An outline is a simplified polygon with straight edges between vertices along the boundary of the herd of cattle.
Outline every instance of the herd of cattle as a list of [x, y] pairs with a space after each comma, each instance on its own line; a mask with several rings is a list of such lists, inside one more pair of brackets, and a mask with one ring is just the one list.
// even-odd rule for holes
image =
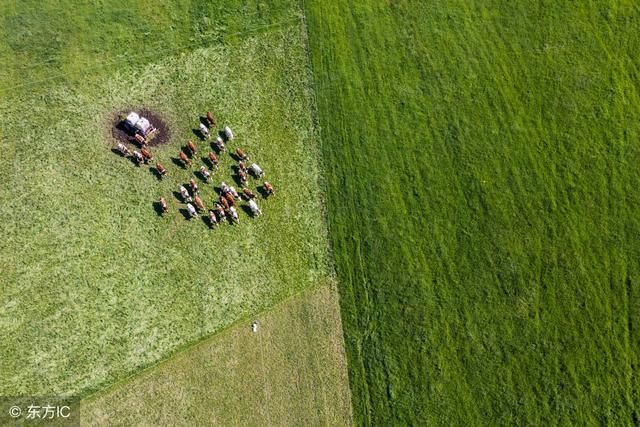
[[[198, 183], [192, 178], [187, 186], [179, 185], [178, 189], [182, 203], [186, 204], [188, 218], [198, 217], [199, 213], [208, 212], [208, 221], [211, 228], [226, 220], [230, 223], [239, 223], [239, 217], [236, 208], [239, 201], [244, 200], [249, 211], [252, 216], [259, 216], [262, 212], [256, 201], [256, 195], [248, 186], [248, 175], [252, 175], [256, 179], [264, 178], [264, 173], [261, 167], [255, 163], [248, 164], [249, 158], [246, 152], [237, 147], [234, 152], [237, 163], [234, 168], [236, 180], [241, 187], [241, 194], [231, 185], [221, 181], [218, 192], [219, 196], [211, 209], [207, 209], [199, 193]], [[154, 161], [154, 157], [149, 148], [147, 139], [139, 133], [135, 133], [133, 141], [138, 145], [139, 150], [130, 150], [124, 143], [118, 143], [115, 150], [125, 157], [129, 157], [139, 166]], [[216, 152], [210, 150], [206, 158], [212, 170], [217, 171], [219, 163], [218, 155], [225, 153], [227, 144], [234, 139], [234, 134], [227, 125], [217, 136], [212, 144]], [[184, 168], [191, 168], [198, 149], [192, 141], [188, 141], [187, 145], [179, 151], [179, 161]], [[204, 140], [210, 139], [210, 127], [216, 127], [216, 120], [211, 112], [207, 112], [206, 119], [200, 122], [200, 134]], [[196, 174], [207, 184], [211, 179], [211, 173], [205, 165], [201, 165]], [[161, 180], [168, 175], [167, 168], [156, 160], [155, 169], [158, 176]], [[274, 194], [274, 187], [267, 181], [263, 181], [262, 190], [265, 197]], [[166, 199], [162, 196], [157, 203], [163, 215], [170, 210]]]

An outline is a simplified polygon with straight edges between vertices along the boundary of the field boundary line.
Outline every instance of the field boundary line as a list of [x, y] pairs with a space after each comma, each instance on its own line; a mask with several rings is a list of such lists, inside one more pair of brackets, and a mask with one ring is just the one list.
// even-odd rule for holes
[[79, 395], [81, 404], [91, 402], [103, 395], [107, 394], [139, 377], [141, 377], [149, 372], [166, 364], [181, 355], [213, 341], [219, 337], [230, 332], [235, 327], [248, 322], [253, 318], [262, 316], [279, 308], [299, 297], [302, 298], [305, 294], [317, 291], [323, 286], [328, 286], [335, 285], [334, 281], [330, 279], [304, 288], [287, 296], [273, 304], [257, 312], [242, 317], [236, 320], [219, 330], [203, 336], [195, 340], [180, 346], [175, 347], [175, 352], [169, 352], [166, 356], [151, 364], [118, 380], [103, 388], [98, 389], [83, 396]]

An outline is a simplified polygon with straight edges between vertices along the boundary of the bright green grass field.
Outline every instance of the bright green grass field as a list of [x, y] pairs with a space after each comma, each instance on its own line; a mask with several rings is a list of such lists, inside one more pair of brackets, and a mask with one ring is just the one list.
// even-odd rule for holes
[[[0, 191], [0, 221], [3, 237], [0, 243], [0, 331], [0, 395], [56, 393], [84, 395], [165, 357], [170, 353], [297, 292], [325, 281], [329, 275], [326, 237], [318, 180], [318, 141], [313, 129], [311, 96], [303, 27], [292, 13], [285, 22], [260, 31], [238, 35], [206, 48], [189, 49], [153, 59], [150, 64], [86, 70], [86, 79], [72, 74], [69, 80], [38, 83], [15, 74], [12, 80], [28, 85], [21, 90], [5, 88], [0, 105], [3, 185]], [[230, 124], [237, 136], [230, 148], [241, 146], [262, 166], [278, 193], [268, 200], [259, 199], [264, 215], [252, 220], [240, 208], [241, 224], [210, 230], [201, 219], [188, 221], [177, 211], [181, 206], [172, 193], [194, 173], [175, 166], [171, 160], [197, 127], [198, 117], [210, 108], [222, 124]], [[147, 166], [139, 168], [111, 152], [110, 120], [115, 111], [144, 106], [164, 116], [172, 130], [170, 143], [152, 151], [169, 169], [169, 177], [159, 182]], [[231, 181], [232, 160], [227, 154], [212, 182]], [[161, 195], [168, 199], [171, 213], [158, 217], [152, 205]], [[214, 184], [200, 184], [206, 205], [213, 205]], [[101, 24], [87, 28], [76, 37], [96, 37]], [[66, 50], [61, 48], [61, 70], [78, 58], [65, 60]], [[8, 53], [4, 43], [4, 61], [21, 57], [20, 52]], [[26, 55], [31, 55], [29, 37], [23, 39]], [[49, 25], [75, 30], [54, 19]], [[209, 150], [206, 142], [199, 143], [203, 155]], [[36, 26], [24, 31], [48, 31]]]
[[640, 8], [635, 1], [548, 1], [460, 0], [365, 2], [308, 0], [305, 7], [322, 134], [323, 160], [327, 179], [328, 215], [338, 277], [356, 424], [377, 425], [637, 425], [640, 418], [640, 239], [640, 37]]

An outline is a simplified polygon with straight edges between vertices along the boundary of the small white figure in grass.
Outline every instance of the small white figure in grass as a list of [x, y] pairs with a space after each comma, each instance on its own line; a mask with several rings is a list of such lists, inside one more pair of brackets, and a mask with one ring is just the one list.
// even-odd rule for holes
[[197, 217], [198, 215], [195, 207], [190, 203], [188, 203], [187, 206], [188, 211], [191, 218]]
[[249, 170], [255, 177], [260, 178], [264, 176], [264, 173], [261, 167], [255, 163], [253, 163], [249, 168]]
[[256, 321], [254, 321], [251, 326], [252, 332], [256, 333], [258, 329], [258, 322]]
[[207, 127], [202, 123], [199, 124], [200, 131], [204, 138], [209, 138], [209, 131]]
[[225, 195], [225, 194], [229, 192], [229, 186], [223, 181], [222, 183], [221, 181], [220, 188], [221, 194]]

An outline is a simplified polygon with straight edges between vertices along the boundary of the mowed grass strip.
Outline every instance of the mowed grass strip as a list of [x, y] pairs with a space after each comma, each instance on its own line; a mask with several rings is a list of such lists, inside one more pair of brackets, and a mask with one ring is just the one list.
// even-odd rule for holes
[[639, 418], [640, 284], [640, 174], [636, 166], [640, 158], [640, 76], [638, 66], [640, 11], [636, 2], [586, 2], [434, 1], [355, 2], [307, 0], [305, 6], [321, 126], [331, 239], [336, 260], [356, 424], [370, 425], [474, 425], [637, 424]]
[[286, 301], [273, 309], [256, 317], [259, 325], [257, 333], [251, 332], [250, 321], [244, 321], [126, 383], [82, 402], [81, 407], [82, 425], [302, 425], [351, 425], [351, 410], [347, 372], [336, 285], [324, 284]]
[[[4, 163], [10, 170], [8, 183], [0, 189], [3, 235], [0, 258], [3, 266], [0, 320], [4, 343], [0, 349], [0, 395], [60, 393], [84, 395], [127, 376], [185, 346], [328, 278], [327, 242], [318, 181], [318, 144], [311, 117], [311, 98], [301, 24], [295, 21], [221, 45], [181, 53], [142, 67], [130, 67], [79, 83], [39, 87], [2, 101]], [[228, 148], [242, 147], [260, 164], [278, 191], [275, 197], [257, 200], [265, 215], [251, 220], [240, 208], [241, 224], [210, 230], [202, 219], [188, 221], [177, 211], [183, 207], [173, 194], [194, 175], [194, 170], [178, 168], [171, 160], [193, 134], [201, 114], [212, 109], [221, 124], [230, 124], [238, 137]], [[139, 167], [111, 152], [111, 119], [116, 112], [145, 106], [163, 117], [172, 130], [170, 142], [152, 151], [169, 170], [169, 176], [160, 182], [148, 167]], [[216, 184], [232, 181], [232, 157], [225, 155], [212, 183], [199, 185], [205, 204], [212, 207]], [[152, 206], [163, 195], [170, 203], [170, 213], [160, 218]], [[210, 149], [207, 142], [197, 142], [203, 156]], [[253, 191], [262, 181], [250, 181]]]

